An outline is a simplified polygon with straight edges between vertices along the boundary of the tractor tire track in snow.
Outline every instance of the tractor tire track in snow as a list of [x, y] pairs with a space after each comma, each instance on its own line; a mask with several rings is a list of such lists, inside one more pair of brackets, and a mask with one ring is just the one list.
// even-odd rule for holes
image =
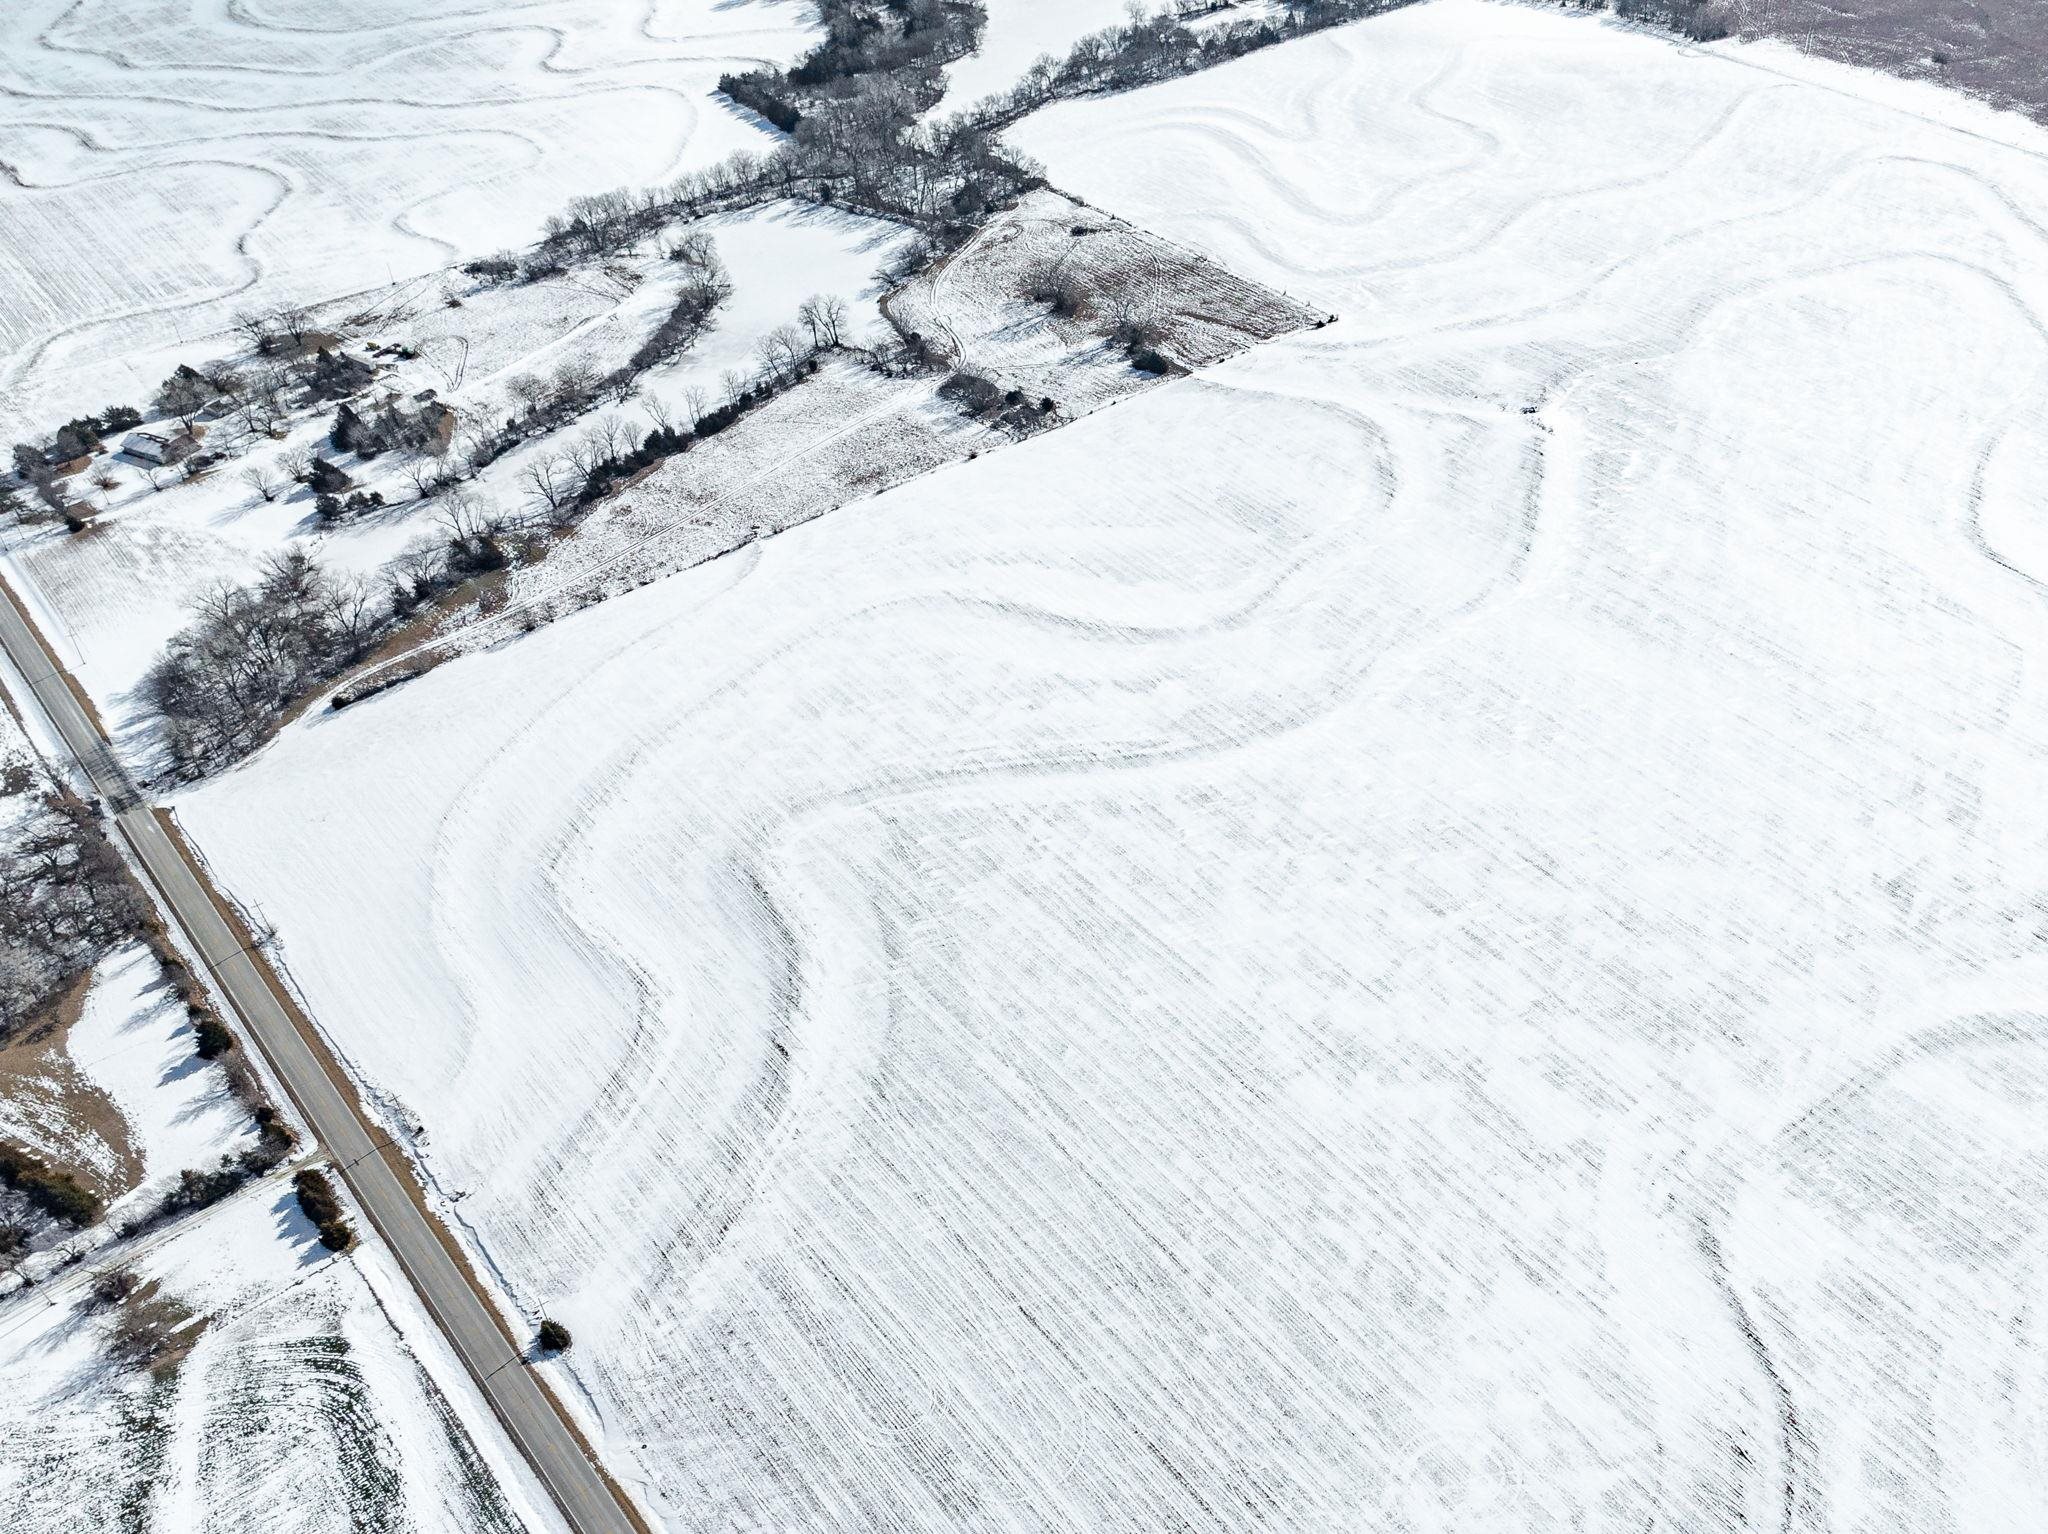
[[[2040, 1296], [2030, 1194], [2048, 1175], [2023, 1046], [1942, 1052], [1940, 1022], [2038, 990], [2048, 854], [2039, 598], [1983, 547], [2040, 487], [2040, 167], [1889, 107], [1580, 18], [1445, 0], [1131, 96], [1055, 107], [1012, 130], [1061, 183], [1277, 288], [1326, 287], [1344, 319], [702, 567], [296, 728], [187, 808], [232, 878], [283, 919], [296, 966], [358, 1068], [435, 1126], [430, 1162], [515, 1293], [546, 1292], [578, 1328], [577, 1383], [677, 1524], [865, 1530], [1622, 1526], [1801, 1530], [1856, 1505], [1907, 1528], [1969, 1524], [1991, 1496], [2024, 1502], [2038, 1401], [1991, 1367]], [[265, 829], [311, 800], [335, 809], [306, 835], [347, 891], [277, 868]]]

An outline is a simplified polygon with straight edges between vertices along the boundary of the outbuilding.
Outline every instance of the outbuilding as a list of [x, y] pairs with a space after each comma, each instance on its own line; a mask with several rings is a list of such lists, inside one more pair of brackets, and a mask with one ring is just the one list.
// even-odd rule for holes
[[191, 432], [179, 432], [170, 435], [149, 431], [135, 431], [124, 440], [121, 451], [125, 455], [146, 463], [161, 465], [171, 465], [181, 461], [198, 448], [198, 438]]

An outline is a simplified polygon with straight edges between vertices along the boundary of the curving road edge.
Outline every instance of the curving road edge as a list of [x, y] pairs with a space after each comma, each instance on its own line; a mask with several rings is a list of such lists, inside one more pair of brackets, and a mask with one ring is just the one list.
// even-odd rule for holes
[[5, 583], [0, 581], [0, 641], [49, 724], [64, 742], [109, 811], [114, 825], [146, 873], [156, 900], [204, 966], [248, 1040], [253, 1040], [442, 1334], [575, 1534], [651, 1534], [649, 1526], [595, 1459], [558, 1400], [526, 1362], [520, 1346], [469, 1270], [459, 1249], [430, 1213], [410, 1164], [367, 1119], [351, 1084], [166, 818], [145, 803], [77, 689]]

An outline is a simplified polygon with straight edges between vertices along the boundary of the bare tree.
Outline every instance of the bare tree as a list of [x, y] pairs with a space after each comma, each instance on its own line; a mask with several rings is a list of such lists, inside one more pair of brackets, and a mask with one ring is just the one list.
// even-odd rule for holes
[[252, 431], [274, 435], [280, 433], [289, 420], [286, 398], [291, 382], [289, 373], [282, 367], [272, 365], [256, 369], [246, 376], [242, 394], [238, 402], [245, 426]]
[[800, 306], [799, 317], [809, 334], [813, 350], [838, 348], [843, 342], [844, 329], [848, 318], [848, 305], [838, 295], [814, 295]]
[[802, 333], [793, 325], [785, 324], [777, 327], [764, 336], [758, 347], [758, 354], [764, 365], [764, 370], [777, 379], [787, 380], [794, 377], [808, 354]]
[[472, 491], [463, 488], [443, 498], [437, 520], [453, 543], [467, 543], [494, 537], [502, 530], [502, 523], [489, 502]]
[[669, 252], [670, 257], [707, 276], [724, 277], [724, 268], [712, 237], [703, 231], [696, 231], [684, 237]]
[[748, 391], [749, 385], [744, 376], [736, 369], [728, 368], [721, 373], [721, 385], [727, 406], [737, 404]]
[[1152, 306], [1141, 302], [1128, 291], [1114, 295], [1105, 302], [1103, 316], [1108, 324], [1112, 341], [1129, 349], [1155, 345], [1165, 337], [1165, 327]]
[[588, 364], [574, 359], [560, 363], [549, 382], [553, 403], [559, 406], [572, 404], [589, 393], [595, 381], [594, 372]]
[[658, 432], [664, 436], [672, 435], [674, 422], [673, 410], [668, 402], [655, 395], [649, 394], [643, 397], [643, 406]]
[[367, 583], [352, 574], [327, 579], [315, 594], [316, 606], [342, 645], [351, 652], [360, 652], [376, 634], [380, 626], [378, 604]]
[[310, 476], [317, 456], [312, 446], [302, 445], [289, 450], [280, 461], [284, 470], [294, 482], [302, 482]]
[[274, 323], [297, 348], [303, 348], [314, 324], [311, 310], [299, 303], [287, 301], [280, 303], [274, 312]]
[[1070, 249], [1058, 257], [1042, 260], [1030, 268], [1025, 275], [1024, 296], [1034, 301], [1046, 304], [1055, 315], [1068, 316], [1078, 313], [1085, 296], [1085, 291], [1078, 277], [1067, 268], [1072, 253]]
[[634, 444], [631, 431], [623, 417], [615, 414], [601, 417], [592, 428], [593, 439], [601, 446], [603, 458], [608, 461], [618, 461], [632, 451]]
[[272, 322], [269, 315], [255, 309], [245, 308], [237, 311], [233, 319], [233, 328], [247, 339], [252, 352], [261, 353], [270, 334]]
[[584, 484], [609, 457], [600, 427], [595, 422], [568, 442], [563, 454], [575, 484]]
[[214, 398], [213, 390], [203, 378], [191, 373], [179, 372], [168, 379], [159, 392], [156, 403], [163, 413], [177, 418], [188, 432], [196, 432], [198, 416]]
[[707, 413], [708, 401], [704, 391], [696, 385], [687, 385], [681, 391], [685, 410], [690, 428], [694, 430], [696, 423]]
[[251, 465], [243, 470], [240, 477], [265, 503], [273, 503], [281, 487], [281, 482], [273, 472], [259, 465]]
[[415, 592], [430, 586], [439, 579], [445, 567], [446, 541], [431, 535], [422, 534], [409, 542], [384, 566], [384, 572], [400, 590]]
[[491, 451], [489, 433], [474, 423], [467, 423], [459, 431], [455, 447], [449, 455], [452, 466], [447, 472], [453, 477], [469, 479], [474, 478], [489, 461]]
[[574, 466], [556, 453], [546, 452], [535, 455], [528, 464], [522, 477], [527, 489], [528, 498], [538, 514], [552, 525], [560, 525], [573, 505], [578, 482]]
[[543, 408], [550, 398], [551, 390], [547, 381], [535, 375], [522, 375], [511, 380], [507, 387], [514, 400], [529, 414], [536, 412]]
[[244, 397], [246, 385], [242, 373], [225, 363], [214, 362], [204, 366], [200, 371], [206, 382], [217, 395], [227, 398], [231, 402], [239, 404]]

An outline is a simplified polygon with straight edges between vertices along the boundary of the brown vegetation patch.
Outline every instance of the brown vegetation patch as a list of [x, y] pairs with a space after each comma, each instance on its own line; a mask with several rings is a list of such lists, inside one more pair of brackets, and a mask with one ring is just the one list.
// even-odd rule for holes
[[106, 1334], [109, 1354], [124, 1367], [147, 1371], [160, 1379], [175, 1370], [203, 1335], [210, 1320], [162, 1291], [157, 1281], [140, 1282], [126, 1271], [104, 1277], [94, 1290], [94, 1300], [110, 1310]]
[[81, 975], [0, 1044], [0, 1122], [6, 1123], [8, 1137], [81, 1180], [105, 1204], [140, 1185], [144, 1168], [125, 1119], [111, 1098], [80, 1071], [68, 1050], [69, 1032], [79, 1019], [91, 982], [91, 974]]

